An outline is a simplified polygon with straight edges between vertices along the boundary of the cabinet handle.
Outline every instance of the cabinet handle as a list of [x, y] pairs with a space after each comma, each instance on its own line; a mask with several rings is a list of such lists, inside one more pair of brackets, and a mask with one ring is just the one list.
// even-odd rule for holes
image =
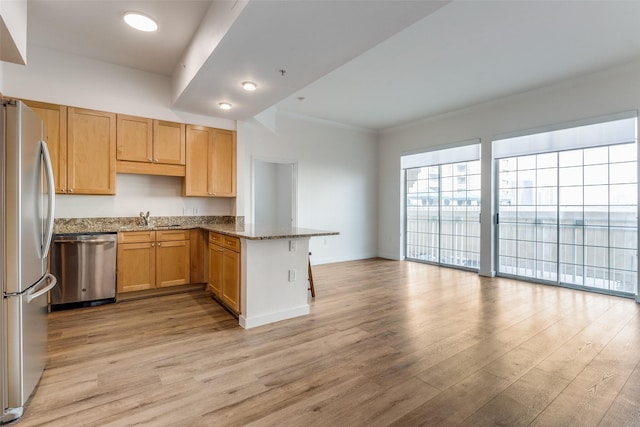
[[71, 193], [73, 192], [73, 189], [68, 189], [68, 192]]
[[154, 247], [156, 245], [153, 243], [151, 243], [151, 247]]
[[158, 159], [154, 159], [154, 163], [158, 163], [159, 162]]
[[148, 158], [148, 161], [151, 162], [152, 162], [152, 158]]
[[158, 245], [159, 248], [161, 245], [161, 243], [156, 244]]

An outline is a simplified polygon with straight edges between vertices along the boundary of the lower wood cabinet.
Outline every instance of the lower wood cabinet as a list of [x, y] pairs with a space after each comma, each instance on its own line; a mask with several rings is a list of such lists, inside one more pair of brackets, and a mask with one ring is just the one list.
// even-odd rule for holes
[[241, 259], [240, 254], [240, 239], [211, 232], [209, 234], [209, 241], [208, 286], [210, 290], [224, 305], [237, 314], [240, 314], [240, 281], [241, 277], [240, 272]]
[[117, 283], [117, 291], [121, 293], [188, 284], [190, 283], [190, 250], [189, 230], [164, 230], [162, 231], [147, 231], [123, 232], [118, 234]]

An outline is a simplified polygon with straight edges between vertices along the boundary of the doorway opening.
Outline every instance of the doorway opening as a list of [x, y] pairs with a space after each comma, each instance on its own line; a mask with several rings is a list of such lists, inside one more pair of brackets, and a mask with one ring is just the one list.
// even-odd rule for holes
[[252, 202], [253, 224], [271, 225], [282, 227], [297, 227], [297, 162], [289, 160], [279, 160], [254, 158], [252, 164]]

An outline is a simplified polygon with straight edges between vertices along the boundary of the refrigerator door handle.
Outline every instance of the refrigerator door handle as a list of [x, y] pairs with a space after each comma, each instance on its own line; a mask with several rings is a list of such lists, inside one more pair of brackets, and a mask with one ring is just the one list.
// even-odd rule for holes
[[37, 286], [35, 286], [27, 292], [27, 304], [45, 294], [55, 287], [57, 283], [57, 279], [52, 274], [48, 273], [45, 277], [45, 281], [50, 278], [49, 284], [45, 287], [41, 289], [36, 291]]
[[44, 161], [47, 181], [48, 199], [48, 213], [46, 232], [46, 236], [43, 243], [42, 254], [42, 258], [46, 257], [49, 251], [53, 236], [55, 200], [55, 186], [52, 163], [47, 144], [43, 141], [41, 141], [41, 150]]

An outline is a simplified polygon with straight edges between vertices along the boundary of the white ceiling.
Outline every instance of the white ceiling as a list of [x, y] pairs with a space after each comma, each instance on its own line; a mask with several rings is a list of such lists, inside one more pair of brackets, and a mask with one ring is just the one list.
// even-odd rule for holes
[[[134, 1], [120, 0], [29, 0], [28, 43], [71, 52], [99, 60], [174, 77], [174, 108], [194, 113], [245, 120], [273, 105], [282, 110], [377, 130], [386, 128], [633, 61], [640, 60], [640, 1], [494, 1], [308, 0], [227, 0], [182, 0]], [[121, 18], [126, 10], [139, 10], [159, 20], [158, 33], [139, 33], [125, 26]], [[254, 80], [260, 87], [255, 93], [244, 93], [239, 85], [242, 80]], [[221, 100], [235, 105], [226, 113], [216, 107]]]

